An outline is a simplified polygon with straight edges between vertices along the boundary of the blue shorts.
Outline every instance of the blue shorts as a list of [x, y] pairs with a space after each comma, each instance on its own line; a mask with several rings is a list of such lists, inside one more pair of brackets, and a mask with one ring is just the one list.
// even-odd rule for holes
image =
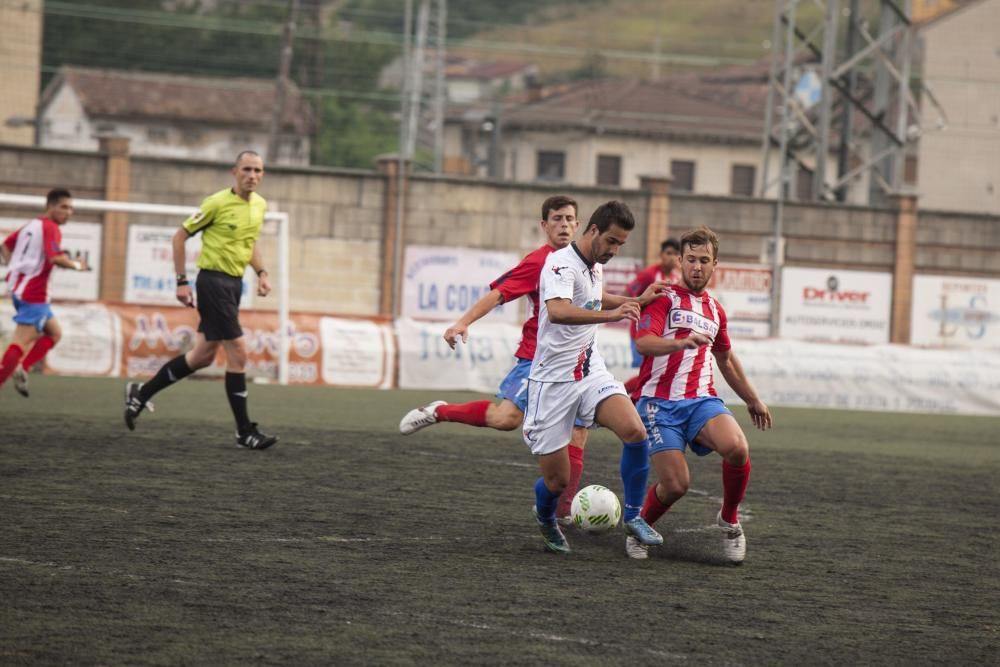
[[48, 303], [30, 303], [24, 302], [12, 295], [12, 299], [16, 312], [13, 318], [14, 322], [18, 324], [34, 326], [39, 333], [43, 331], [46, 323], [49, 319], [53, 319], [54, 315]]
[[533, 361], [518, 358], [515, 365], [501, 383], [496, 397], [511, 401], [520, 409], [522, 413], [526, 412], [528, 396], [527, 390], [528, 386], [528, 378]]
[[677, 450], [683, 452], [688, 445], [699, 456], [705, 456], [713, 450], [694, 443], [695, 438], [710, 419], [722, 414], [732, 415], [721, 399], [714, 397], [707, 397], [679, 400], [667, 400], [656, 398], [643, 397], [637, 402], [636, 407], [647, 431], [650, 444], [650, 455], [663, 451]]

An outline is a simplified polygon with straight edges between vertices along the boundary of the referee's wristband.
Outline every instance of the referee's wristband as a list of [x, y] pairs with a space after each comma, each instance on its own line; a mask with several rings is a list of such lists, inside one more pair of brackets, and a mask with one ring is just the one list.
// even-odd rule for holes
[[176, 284], [178, 287], [183, 286], [190, 285], [186, 275], [180, 274], [176, 276]]
[[264, 274], [268, 274], [269, 276], [269, 272], [265, 269], [260, 269], [260, 270], [256, 272], [257, 276], [260, 277]]

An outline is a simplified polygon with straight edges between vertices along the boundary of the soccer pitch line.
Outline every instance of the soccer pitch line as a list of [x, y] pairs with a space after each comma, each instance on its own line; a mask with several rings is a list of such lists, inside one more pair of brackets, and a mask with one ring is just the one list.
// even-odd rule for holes
[[[466, 461], [470, 458], [452, 454], [444, 454], [437, 452], [433, 452], [418, 450], [406, 450], [411, 454], [427, 457], [453, 460]], [[497, 465], [521, 468], [532, 468], [536, 467], [536, 463], [516, 462], [492, 459], [476, 459], [477, 463], [485, 463]]]

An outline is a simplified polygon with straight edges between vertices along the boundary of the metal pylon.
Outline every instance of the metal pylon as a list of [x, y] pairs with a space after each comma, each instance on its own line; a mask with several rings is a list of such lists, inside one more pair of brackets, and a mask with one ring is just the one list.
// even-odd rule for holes
[[[919, 110], [910, 88], [912, 48], [911, 0], [868, 0], [863, 8], [861, 0], [776, 0], [771, 64], [762, 151], [762, 174], [759, 195], [785, 199], [843, 201], [882, 206], [903, 184], [905, 157], [918, 135], [910, 129], [919, 127]], [[807, 4], [822, 9], [822, 19], [810, 27], [804, 27], [801, 11]], [[873, 34], [865, 15], [877, 17], [877, 29]]]
[[401, 152], [415, 169], [440, 173], [442, 169], [446, 91], [446, 42], [447, 0], [420, 0], [414, 22], [407, 21], [407, 33], [404, 40], [404, 76], [401, 100]]

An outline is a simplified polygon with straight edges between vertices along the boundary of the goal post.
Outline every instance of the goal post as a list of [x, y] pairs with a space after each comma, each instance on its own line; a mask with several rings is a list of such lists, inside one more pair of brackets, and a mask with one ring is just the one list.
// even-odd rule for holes
[[[278, 211], [268, 211], [265, 216], [265, 221], [277, 223], [278, 268], [277, 283], [279, 336], [278, 383], [287, 386], [289, 379], [289, 245], [289, 217], [287, 213]], [[198, 207], [137, 202], [124, 202], [73, 198], [74, 209], [80, 211], [133, 213], [168, 216], [182, 220], [198, 211]], [[46, 202], [45, 196], [0, 193], [0, 206], [6, 206], [44, 210]]]

